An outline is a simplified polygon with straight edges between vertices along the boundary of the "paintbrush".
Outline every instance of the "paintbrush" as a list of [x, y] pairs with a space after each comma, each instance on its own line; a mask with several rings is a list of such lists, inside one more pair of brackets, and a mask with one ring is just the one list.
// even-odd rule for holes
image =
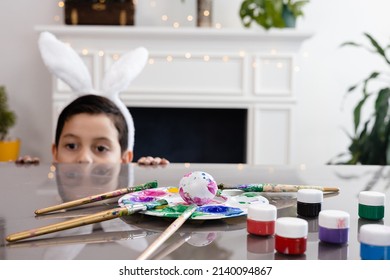
[[197, 208], [197, 205], [193, 204], [189, 206], [188, 206], [186, 210], [160, 235], [141, 255], [136, 259], [139, 260], [145, 260], [157, 250], [171, 235], [177, 231], [190, 216], [194, 213]]
[[226, 185], [222, 183], [218, 185], [218, 188], [223, 190], [230, 189], [236, 189], [241, 190], [245, 192], [296, 192], [301, 189], [315, 189], [320, 190], [324, 192], [339, 192], [339, 188], [337, 187], [310, 186], [308, 185], [297, 185], [275, 184], [262, 183], [258, 184], [246, 184], [230, 186]]
[[28, 230], [12, 234], [6, 237], [7, 242], [12, 242], [20, 240], [34, 237], [46, 234], [60, 231], [73, 228], [104, 221], [109, 220], [123, 216], [130, 215], [134, 213], [151, 209], [164, 205], [168, 204], [167, 200], [162, 199], [157, 201], [152, 202], [143, 204], [130, 204], [123, 207], [120, 207], [105, 211], [98, 212], [98, 213], [57, 223], [42, 227]]
[[71, 201], [56, 205], [45, 208], [35, 210], [35, 214], [39, 215], [40, 214], [48, 213], [49, 212], [61, 210], [86, 204], [104, 200], [124, 195], [125, 194], [153, 188], [157, 188], [158, 184], [156, 180], [152, 182], [150, 182], [132, 187], [123, 188], [113, 191], [95, 195]]

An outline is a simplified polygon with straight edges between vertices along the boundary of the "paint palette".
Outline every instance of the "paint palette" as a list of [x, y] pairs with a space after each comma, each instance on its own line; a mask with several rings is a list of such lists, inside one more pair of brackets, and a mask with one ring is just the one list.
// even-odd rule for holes
[[[205, 220], [222, 219], [246, 215], [248, 206], [252, 204], [269, 204], [268, 200], [264, 197], [258, 194], [249, 194], [244, 193], [232, 196], [224, 194], [220, 196], [216, 196], [211, 202], [205, 205], [198, 206], [196, 210], [192, 215], [190, 219], [195, 220]], [[166, 187], [162, 188], [150, 189], [127, 194], [120, 198], [118, 202], [121, 207], [132, 204], [139, 203], [145, 203], [163, 199], [167, 200], [168, 204], [155, 209], [147, 210], [140, 213], [147, 215], [161, 217], [175, 218], [179, 217], [188, 205], [180, 196], [177, 187]]]

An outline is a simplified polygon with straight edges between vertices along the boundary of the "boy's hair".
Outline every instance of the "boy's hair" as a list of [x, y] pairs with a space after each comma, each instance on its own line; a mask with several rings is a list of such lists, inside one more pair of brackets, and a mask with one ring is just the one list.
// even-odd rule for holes
[[121, 153], [125, 152], [128, 148], [128, 127], [126, 121], [124, 117], [119, 109], [112, 101], [105, 97], [91, 94], [87, 95], [84, 95], [76, 99], [64, 108], [58, 118], [56, 131], [55, 138], [55, 146], [58, 148], [60, 138], [65, 122], [69, 120], [72, 116], [84, 113], [94, 115], [100, 114], [104, 114], [111, 119], [116, 128], [118, 132], [118, 139], [121, 149]]

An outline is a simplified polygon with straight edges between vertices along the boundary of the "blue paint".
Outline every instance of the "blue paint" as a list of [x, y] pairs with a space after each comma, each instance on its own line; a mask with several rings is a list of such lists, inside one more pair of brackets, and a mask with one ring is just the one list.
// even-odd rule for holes
[[227, 216], [237, 215], [243, 212], [244, 211], [239, 208], [230, 207], [219, 205], [209, 205], [205, 206], [202, 206], [198, 207], [197, 211], [200, 212], [214, 214], [219, 214]]

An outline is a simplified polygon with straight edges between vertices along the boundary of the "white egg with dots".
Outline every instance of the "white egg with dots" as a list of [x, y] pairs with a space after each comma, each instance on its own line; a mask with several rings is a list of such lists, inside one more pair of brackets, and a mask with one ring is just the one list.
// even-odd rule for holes
[[184, 175], [179, 184], [179, 193], [185, 202], [189, 204], [195, 204], [199, 206], [204, 205], [209, 203], [213, 200], [217, 193], [218, 187], [216, 182], [213, 177], [209, 174], [205, 172], [199, 171], [195, 171]]

